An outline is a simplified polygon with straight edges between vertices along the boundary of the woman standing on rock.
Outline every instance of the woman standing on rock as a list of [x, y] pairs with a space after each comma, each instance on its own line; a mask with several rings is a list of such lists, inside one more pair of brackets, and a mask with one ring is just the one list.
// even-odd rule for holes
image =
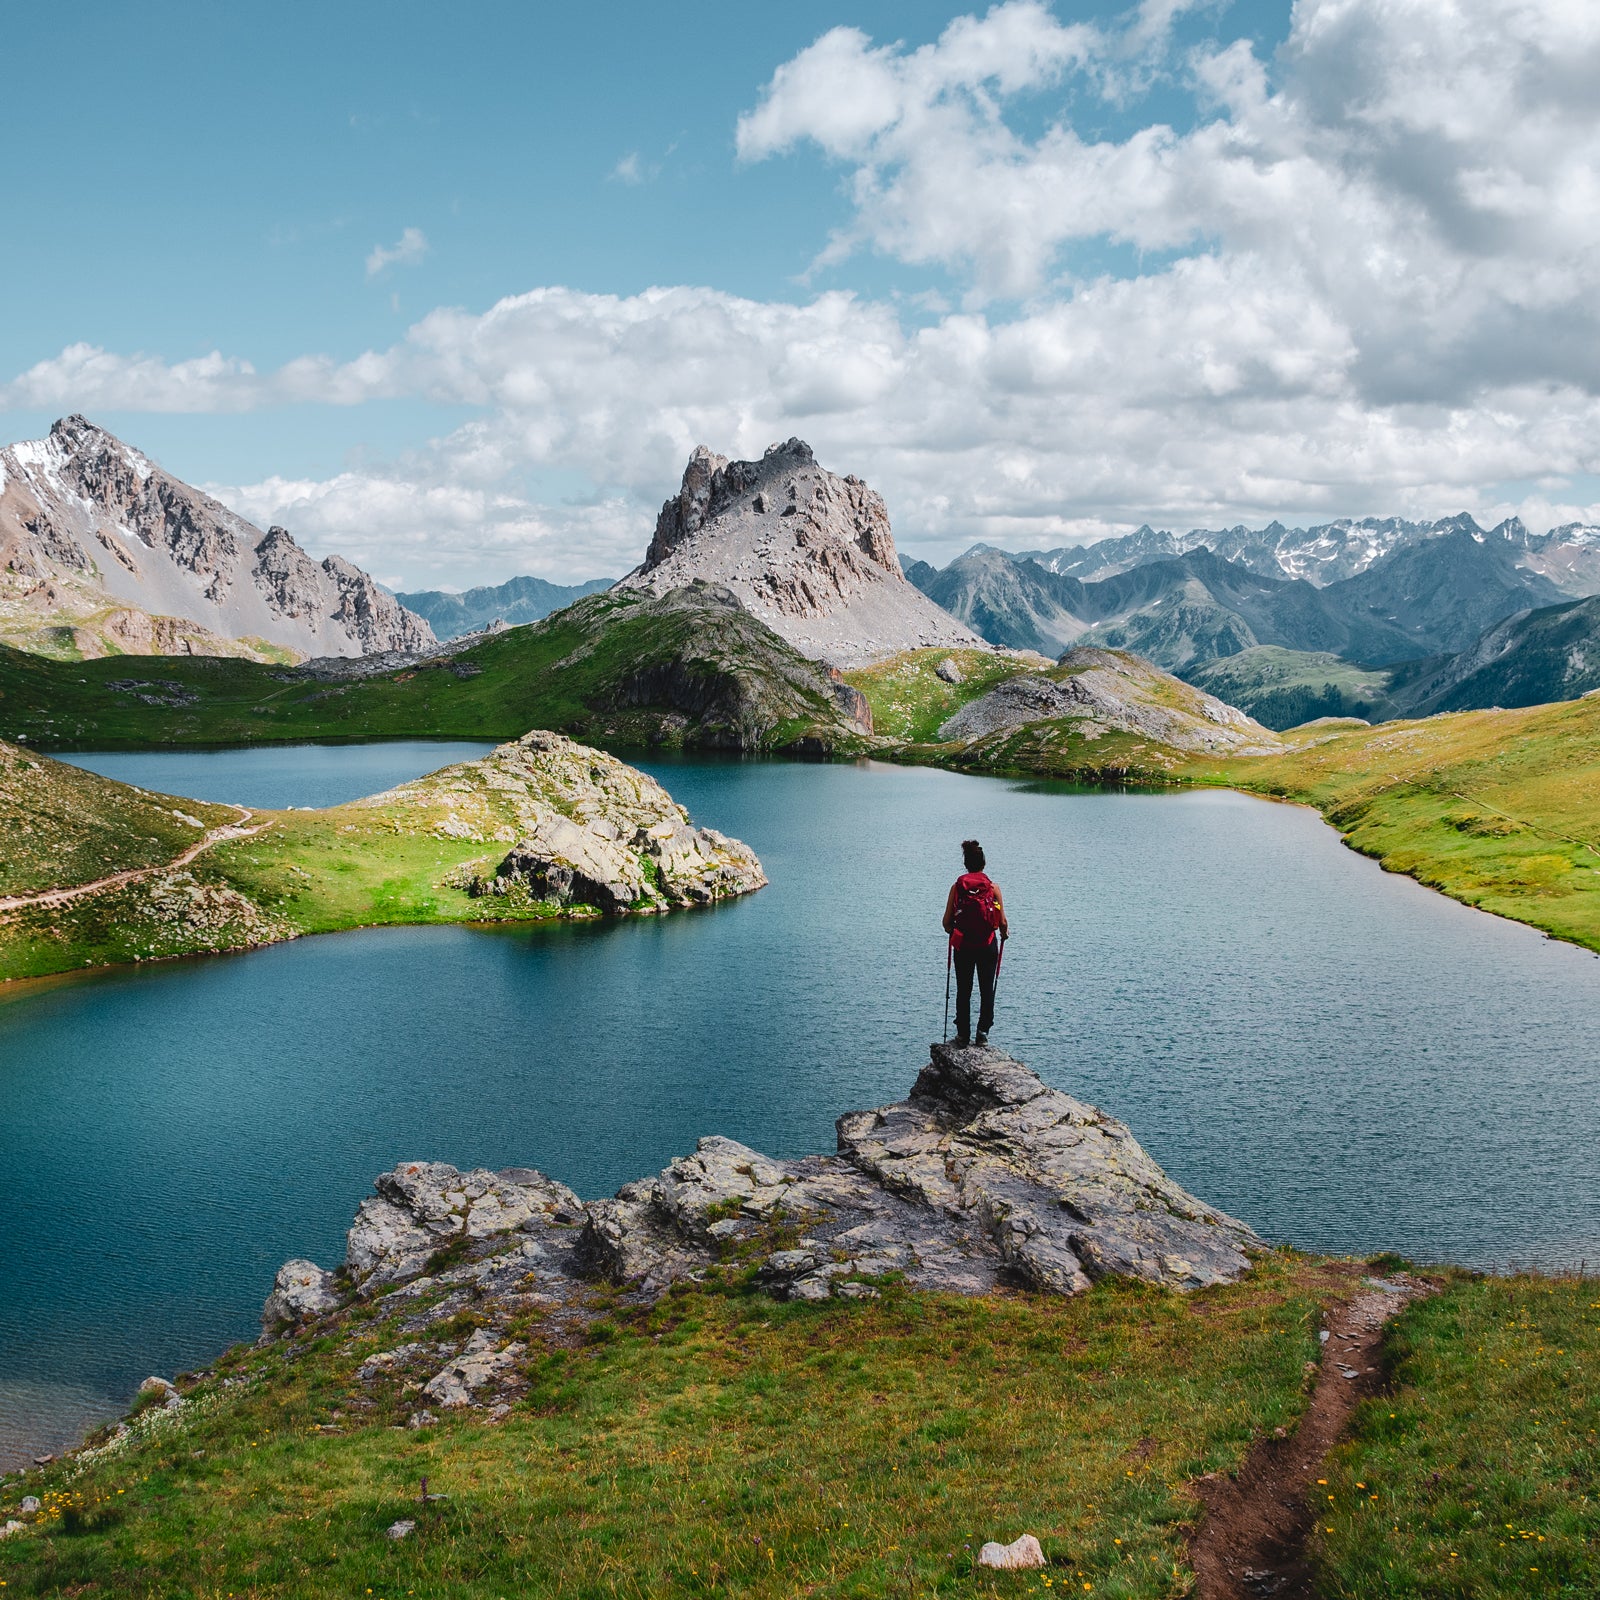
[[956, 879], [949, 892], [942, 925], [949, 936], [957, 982], [956, 1045], [965, 1048], [970, 1042], [970, 1003], [974, 975], [980, 987], [980, 1007], [976, 1043], [983, 1046], [993, 1025], [995, 985], [1003, 944], [1010, 934], [1000, 889], [985, 873], [986, 856], [977, 839], [961, 843], [966, 871]]

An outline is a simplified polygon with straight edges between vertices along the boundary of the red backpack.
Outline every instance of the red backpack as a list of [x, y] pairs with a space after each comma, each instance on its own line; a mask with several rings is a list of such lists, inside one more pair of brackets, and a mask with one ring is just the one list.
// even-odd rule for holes
[[956, 899], [953, 920], [952, 945], [960, 949], [970, 938], [973, 947], [980, 948], [990, 943], [1000, 923], [996, 886], [983, 872], [971, 872], [960, 875], [955, 883]]

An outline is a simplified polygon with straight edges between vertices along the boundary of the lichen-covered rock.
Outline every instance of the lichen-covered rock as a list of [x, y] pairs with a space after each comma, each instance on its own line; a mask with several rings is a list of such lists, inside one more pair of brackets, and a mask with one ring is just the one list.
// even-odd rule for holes
[[423, 1393], [444, 1408], [457, 1408], [472, 1404], [477, 1392], [512, 1369], [525, 1347], [521, 1343], [513, 1342], [497, 1349], [492, 1335], [480, 1329], [473, 1334], [464, 1350], [423, 1386]]
[[309, 1261], [297, 1259], [285, 1263], [278, 1271], [273, 1292], [266, 1301], [262, 1314], [263, 1339], [268, 1338], [285, 1326], [294, 1326], [336, 1309], [340, 1302], [334, 1275]]
[[535, 730], [475, 761], [448, 768], [413, 784], [355, 803], [355, 809], [382, 808], [448, 837], [512, 843], [491, 877], [475, 873], [466, 885], [475, 896], [501, 896], [520, 891], [532, 899], [612, 913], [651, 912], [703, 904], [753, 891], [768, 881], [753, 850], [713, 829], [693, 827], [685, 812], [655, 780], [611, 755], [552, 732]]
[[407, 1162], [376, 1179], [377, 1195], [362, 1202], [347, 1238], [346, 1265], [355, 1281], [366, 1291], [419, 1276], [436, 1252], [451, 1244], [511, 1233], [535, 1218], [578, 1221], [585, 1215], [582, 1203], [571, 1190], [531, 1168], [514, 1168], [496, 1172], [480, 1169], [465, 1173], [442, 1163]]
[[[1239, 1278], [1262, 1243], [1250, 1228], [1190, 1195], [1167, 1176], [1122, 1123], [1043, 1081], [1022, 1063], [995, 1049], [937, 1045], [907, 1099], [838, 1119], [838, 1153], [778, 1161], [727, 1137], [709, 1136], [657, 1175], [627, 1184], [613, 1198], [584, 1203], [568, 1188], [527, 1167], [466, 1173], [439, 1163], [407, 1163], [380, 1177], [349, 1234], [346, 1262], [358, 1296], [396, 1285], [395, 1304], [428, 1291], [436, 1318], [468, 1303], [491, 1318], [534, 1306], [571, 1309], [598, 1279], [621, 1285], [648, 1300], [725, 1262], [755, 1268], [758, 1281], [779, 1298], [813, 1300], [874, 1294], [877, 1280], [895, 1276], [915, 1288], [981, 1295], [1006, 1282], [1049, 1293], [1074, 1294], [1103, 1276], [1126, 1276], [1184, 1291]], [[424, 1386], [431, 1401], [462, 1406], [516, 1361], [506, 1335], [482, 1331]]]

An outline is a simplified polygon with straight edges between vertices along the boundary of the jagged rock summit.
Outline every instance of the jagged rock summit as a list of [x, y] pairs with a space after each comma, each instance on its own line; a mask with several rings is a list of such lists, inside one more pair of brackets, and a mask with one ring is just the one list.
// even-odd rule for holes
[[373, 651], [424, 649], [434, 642], [433, 631], [364, 572], [336, 555], [315, 563], [282, 526], [262, 531], [208, 496], [166, 473], [116, 437], [77, 414], [55, 422], [44, 440], [17, 443], [0, 452], [0, 638], [25, 647], [84, 657], [112, 654], [227, 654], [261, 658], [350, 657]]
[[[656, 1176], [625, 1185], [613, 1199], [584, 1203], [569, 1188], [530, 1168], [466, 1172], [439, 1163], [407, 1162], [380, 1177], [348, 1235], [345, 1265], [335, 1274], [298, 1259], [284, 1265], [264, 1312], [264, 1338], [391, 1291], [399, 1304], [417, 1303], [404, 1331], [414, 1335], [470, 1306], [483, 1321], [472, 1356], [490, 1356], [510, 1321], [534, 1308], [581, 1318], [585, 1293], [599, 1283], [619, 1284], [645, 1300], [725, 1266], [750, 1269], [777, 1298], [809, 1300], [874, 1295], [875, 1280], [894, 1273], [918, 1289], [981, 1295], [1005, 1283], [1063, 1295], [1079, 1292], [1101, 1277], [1123, 1275], [1185, 1291], [1240, 1278], [1263, 1243], [1249, 1227], [1195, 1198], [1169, 1179], [1122, 1123], [1058, 1089], [1000, 1050], [937, 1045], [906, 1100], [839, 1118], [837, 1154], [778, 1161], [725, 1137], [708, 1137]], [[460, 1375], [463, 1352], [415, 1343], [433, 1359], [452, 1358], [430, 1391], [463, 1395], [447, 1404], [473, 1403], [473, 1385], [451, 1387], [445, 1373]]]
[[808, 444], [793, 438], [768, 448], [760, 461], [731, 461], [701, 445], [691, 454], [679, 492], [664, 504], [643, 563], [617, 585], [661, 594], [699, 580], [727, 587], [746, 608], [804, 654], [838, 667], [860, 665], [907, 649], [927, 646], [987, 648], [981, 639], [910, 584], [902, 575], [883, 498], [854, 476], [839, 477], [818, 465]]

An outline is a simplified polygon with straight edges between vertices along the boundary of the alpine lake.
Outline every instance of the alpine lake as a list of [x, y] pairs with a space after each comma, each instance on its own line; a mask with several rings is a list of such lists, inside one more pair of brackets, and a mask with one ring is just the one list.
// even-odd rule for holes
[[[1600, 1262], [1600, 959], [1454, 903], [1353, 854], [1313, 812], [1223, 792], [1109, 793], [881, 765], [643, 759], [693, 817], [753, 845], [772, 883], [744, 901], [673, 916], [550, 926], [376, 929], [0, 991], [0, 1162], [9, 1179], [0, 1267], [0, 1468], [61, 1447], [122, 1408], [143, 1376], [205, 1366], [226, 1344], [252, 1337], [276, 1267], [292, 1255], [337, 1265], [346, 1228], [375, 1175], [405, 1159], [539, 1167], [592, 1197], [659, 1168], [719, 1132], [780, 1156], [832, 1149], [837, 1114], [903, 1097], [942, 1029], [946, 954], [939, 919], [964, 836], [982, 838], [1011, 919], [994, 1040], [1061, 1087], [1122, 1118], [1175, 1179], [1274, 1238], [1312, 1251], [1399, 1253], [1484, 1267]], [[326, 805], [374, 791], [489, 747], [409, 743], [67, 758], [147, 789], [254, 806]]]

